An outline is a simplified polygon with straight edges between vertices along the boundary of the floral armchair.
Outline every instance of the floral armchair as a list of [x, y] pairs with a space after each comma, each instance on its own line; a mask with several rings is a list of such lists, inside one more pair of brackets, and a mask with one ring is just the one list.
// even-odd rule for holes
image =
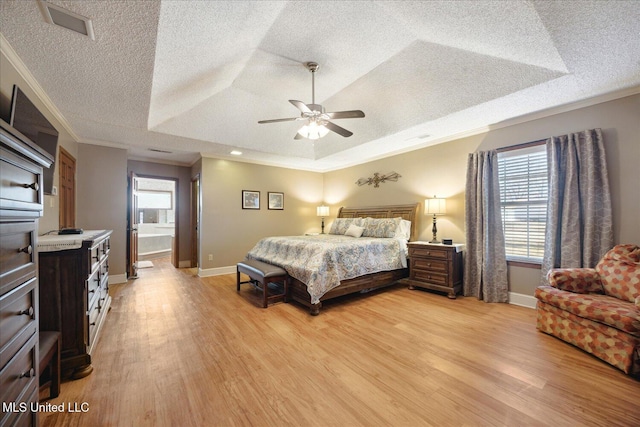
[[571, 268], [550, 270], [548, 277], [550, 286], [541, 286], [536, 289], [535, 295], [537, 299], [537, 328], [541, 331], [561, 339], [588, 352], [632, 376], [640, 376], [640, 247], [633, 245], [619, 245], [608, 251], [595, 268]]

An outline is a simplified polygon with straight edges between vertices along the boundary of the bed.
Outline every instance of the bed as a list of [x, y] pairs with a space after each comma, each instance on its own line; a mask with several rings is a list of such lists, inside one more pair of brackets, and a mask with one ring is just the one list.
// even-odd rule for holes
[[[289, 299], [307, 306], [312, 315], [318, 315], [324, 301], [354, 293], [372, 290], [388, 286], [401, 279], [408, 277], [409, 273], [404, 255], [403, 239], [377, 237], [368, 235], [358, 238], [349, 237], [334, 227], [337, 223], [343, 226], [353, 219], [353, 224], [363, 225], [360, 218], [392, 219], [401, 218], [408, 227], [404, 241], [415, 240], [417, 215], [419, 204], [355, 208], [341, 207], [339, 212], [331, 230], [334, 234], [306, 236], [271, 237], [260, 240], [246, 256], [284, 268], [290, 276], [289, 288], [290, 292]], [[335, 246], [334, 250], [326, 249]], [[410, 225], [404, 221], [410, 221]]]

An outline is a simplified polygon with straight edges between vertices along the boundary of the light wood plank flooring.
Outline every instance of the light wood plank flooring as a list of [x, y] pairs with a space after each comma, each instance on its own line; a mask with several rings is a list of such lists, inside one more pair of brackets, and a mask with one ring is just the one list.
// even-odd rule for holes
[[264, 309], [258, 307], [259, 295], [248, 285], [237, 295], [234, 275], [198, 279], [190, 269], [175, 269], [166, 261], [154, 260], [155, 267], [140, 270], [140, 279], [112, 287], [113, 303], [93, 358], [94, 372], [84, 379], [62, 383], [61, 395], [49, 403], [88, 404], [88, 413], [40, 413], [42, 426], [545, 426], [640, 426], [640, 383], [595, 358], [535, 329], [535, 310], [502, 304], [487, 304], [468, 297], [451, 300], [444, 295], [399, 286], [325, 305], [320, 315], [314, 318], [300, 305], [279, 303]]

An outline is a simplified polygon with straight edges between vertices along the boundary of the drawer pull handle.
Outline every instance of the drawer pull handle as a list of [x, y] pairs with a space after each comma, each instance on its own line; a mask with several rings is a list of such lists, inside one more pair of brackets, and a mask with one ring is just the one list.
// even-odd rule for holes
[[94, 322], [92, 322], [91, 321], [90, 326], [95, 326], [96, 324], [95, 320]]
[[35, 376], [35, 372], [34, 368], [32, 368], [25, 372], [19, 374], [19, 378], [30, 378]]
[[33, 253], [33, 249], [32, 245], [28, 245], [28, 246], [19, 249], [18, 252], [25, 253], [30, 255]]
[[27, 315], [30, 317], [32, 317], [34, 313], [34, 310], [32, 306], [31, 305], [28, 309], [22, 310], [17, 314], [20, 315]]
[[90, 291], [89, 289], [89, 294], [96, 292], [95, 291], [95, 289], [91, 289]]
[[25, 188], [30, 188], [34, 190], [34, 191], [38, 191], [39, 189], [39, 184], [36, 182], [35, 182], [31, 184], [22, 184], [22, 187]]

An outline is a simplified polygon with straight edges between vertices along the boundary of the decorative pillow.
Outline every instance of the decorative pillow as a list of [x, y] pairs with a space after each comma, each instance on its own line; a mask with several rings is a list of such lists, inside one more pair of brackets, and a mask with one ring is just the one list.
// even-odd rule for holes
[[345, 233], [346, 236], [349, 236], [358, 238], [362, 236], [365, 227], [361, 227], [354, 224], [351, 224]]
[[395, 236], [398, 227], [401, 219], [399, 216], [398, 218], [367, 218], [365, 224], [365, 229], [363, 233], [363, 237], [368, 237], [391, 238]]
[[351, 224], [359, 226], [363, 225], [362, 224], [362, 218], [336, 218], [332, 224], [329, 234], [344, 235]]
[[405, 240], [409, 241], [411, 236], [411, 221], [401, 219], [397, 229], [396, 229], [394, 237], [399, 238], [405, 239]]

